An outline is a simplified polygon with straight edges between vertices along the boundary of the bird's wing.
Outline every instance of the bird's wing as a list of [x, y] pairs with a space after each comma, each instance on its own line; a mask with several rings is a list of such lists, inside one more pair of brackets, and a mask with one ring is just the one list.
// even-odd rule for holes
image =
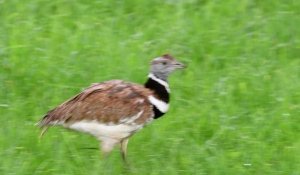
[[119, 80], [112, 80], [106, 82], [94, 84], [83, 91], [74, 97], [55, 108], [47, 113], [45, 117], [39, 123], [41, 127], [58, 124], [66, 124], [82, 120], [95, 120], [102, 123], [113, 124], [118, 124], [130, 117], [134, 116], [140, 113], [140, 117], [131, 122], [140, 123], [144, 123], [148, 120], [153, 117], [153, 113], [152, 106], [148, 100], [148, 96], [152, 95], [152, 91], [149, 90], [140, 85], [129, 83]]

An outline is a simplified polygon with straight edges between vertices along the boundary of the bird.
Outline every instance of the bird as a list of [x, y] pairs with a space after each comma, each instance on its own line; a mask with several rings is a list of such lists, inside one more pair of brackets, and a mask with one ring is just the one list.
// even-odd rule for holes
[[168, 78], [171, 73], [178, 69], [184, 69], [186, 65], [178, 61], [171, 54], [165, 54], [153, 59], [150, 63], [150, 69], [147, 80], [144, 85], [134, 83], [121, 80], [110, 80], [98, 83], [95, 83], [88, 87], [78, 94], [49, 111], [44, 116], [38, 123], [39, 126], [42, 130], [41, 135], [42, 137], [49, 127], [54, 126], [61, 126], [65, 128], [89, 134], [95, 137], [100, 141], [100, 148], [103, 156], [106, 158], [116, 145], [120, 145], [121, 158], [126, 162], [128, 140], [133, 135], [140, 130], [153, 121], [163, 116], [169, 110], [170, 90], [168, 82]]

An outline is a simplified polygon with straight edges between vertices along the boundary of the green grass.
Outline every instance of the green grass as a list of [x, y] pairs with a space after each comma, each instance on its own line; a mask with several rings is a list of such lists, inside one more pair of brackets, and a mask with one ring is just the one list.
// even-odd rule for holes
[[[57, 0], [0, 0], [0, 166], [0, 174], [46, 174], [80, 175], [117, 174], [155, 174], [260, 175], [300, 175], [300, 16], [300, 1], [252, 0], [187, 0], [111, 1]], [[117, 148], [105, 163], [101, 158], [97, 149], [81, 149], [89, 147], [98, 148], [98, 143], [93, 137], [53, 127], [39, 143], [39, 130], [34, 124], [49, 110], [93, 83], [116, 78], [140, 83], [144, 83], [148, 68], [148, 63], [152, 58], [167, 52], [190, 65], [187, 70], [175, 73], [170, 79], [172, 92], [171, 107], [169, 113], [161, 119], [155, 121], [132, 138], [129, 143], [129, 160], [131, 164], [131, 170], [124, 169]]]

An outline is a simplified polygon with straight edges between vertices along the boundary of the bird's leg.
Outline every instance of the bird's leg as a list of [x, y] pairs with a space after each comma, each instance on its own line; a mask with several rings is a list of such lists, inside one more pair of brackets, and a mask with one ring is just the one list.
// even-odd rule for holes
[[110, 153], [113, 149], [117, 142], [114, 140], [106, 140], [108, 141], [104, 141], [99, 145], [101, 145], [100, 148], [101, 146], [102, 156], [103, 158], [107, 158], [108, 157]]
[[127, 138], [122, 140], [121, 139], [120, 146], [121, 144], [120, 150], [121, 148], [121, 153], [123, 161], [127, 164], [127, 160], [126, 157], [127, 153], [127, 149], [128, 139]]

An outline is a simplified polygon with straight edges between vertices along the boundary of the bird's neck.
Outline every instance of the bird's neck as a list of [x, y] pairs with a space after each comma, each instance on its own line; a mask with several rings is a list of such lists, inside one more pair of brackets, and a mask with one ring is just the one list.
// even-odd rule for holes
[[152, 90], [159, 99], [160, 100], [165, 102], [166, 103], [170, 102], [169, 101], [170, 91], [168, 82], [165, 80], [163, 80], [154, 75], [155, 74], [150, 73], [148, 76], [148, 79], [146, 83], [145, 82], [145, 87]]
[[156, 119], [164, 115], [167, 111], [169, 106], [170, 90], [167, 81], [161, 79], [154, 75], [155, 74], [150, 73], [148, 76], [148, 79], [146, 83], [145, 82], [145, 87], [152, 90], [154, 93], [154, 98], [153, 96], [149, 97], [149, 100], [150, 102], [153, 106], [154, 118]]

